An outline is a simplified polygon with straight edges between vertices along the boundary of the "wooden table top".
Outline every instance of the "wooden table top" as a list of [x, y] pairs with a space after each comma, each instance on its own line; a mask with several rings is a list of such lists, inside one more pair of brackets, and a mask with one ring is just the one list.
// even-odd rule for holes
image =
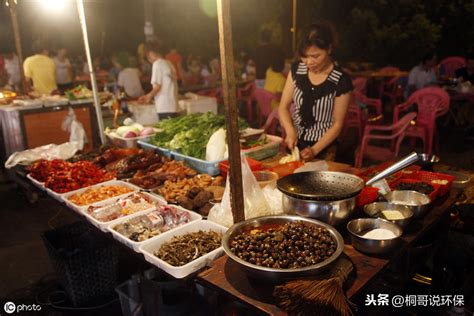
[[[364, 288], [370, 284], [389, 263], [405, 253], [409, 246], [421, 238], [437, 223], [446, 215], [448, 210], [459, 196], [461, 192], [457, 190], [452, 190], [449, 194], [441, 199], [438, 199], [424, 218], [416, 220], [407, 227], [402, 238], [402, 245], [386, 256], [370, 256], [357, 251], [350, 245], [350, 241], [346, 238], [346, 243], [344, 247], [344, 254], [348, 256], [354, 265], [355, 271], [349, 279], [346, 284], [348, 288], [346, 294], [350, 298], [361, 292]], [[274, 286], [250, 279], [248, 277], [237, 264], [224, 255], [213, 262], [212, 266], [208, 269], [200, 273], [196, 278], [197, 282], [214, 289], [221, 293], [229, 296], [261, 312], [272, 315], [285, 315], [287, 314], [276, 306], [272, 294]], [[347, 237], [345, 228], [340, 230]]]
[[369, 71], [364, 71], [352, 72], [351, 75], [353, 77], [365, 77], [378, 78], [397, 77], [401, 77], [408, 76], [409, 73], [407, 71], [387, 72], [383, 72], [375, 71], [367, 70]]

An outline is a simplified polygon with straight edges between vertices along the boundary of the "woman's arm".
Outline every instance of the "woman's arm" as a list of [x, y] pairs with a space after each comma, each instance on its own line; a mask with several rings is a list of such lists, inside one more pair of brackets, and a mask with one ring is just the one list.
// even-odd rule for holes
[[311, 160], [334, 141], [339, 135], [343, 127], [344, 123], [345, 116], [347, 111], [351, 96], [351, 92], [343, 94], [335, 98], [335, 101], [333, 115], [333, 124], [318, 142], [312, 146], [310, 151], [305, 150], [301, 152], [302, 158], [306, 160]]
[[295, 130], [291, 116], [290, 110], [290, 106], [292, 102], [293, 97], [294, 87], [291, 72], [288, 75], [282, 94], [278, 110], [280, 123], [286, 133], [286, 137], [285, 141], [289, 149], [293, 149], [297, 142], [296, 130]]

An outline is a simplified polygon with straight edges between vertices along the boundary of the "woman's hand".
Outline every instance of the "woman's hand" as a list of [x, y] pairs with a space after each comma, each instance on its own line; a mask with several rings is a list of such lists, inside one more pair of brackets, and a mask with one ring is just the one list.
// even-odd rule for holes
[[300, 153], [301, 158], [305, 161], [310, 161], [314, 159], [315, 157], [315, 155], [311, 147], [306, 147], [308, 148], [304, 148]]
[[286, 143], [288, 148], [291, 150], [293, 150], [295, 147], [297, 143], [297, 140], [296, 133], [295, 133], [292, 131], [288, 133], [285, 139], [285, 143]]

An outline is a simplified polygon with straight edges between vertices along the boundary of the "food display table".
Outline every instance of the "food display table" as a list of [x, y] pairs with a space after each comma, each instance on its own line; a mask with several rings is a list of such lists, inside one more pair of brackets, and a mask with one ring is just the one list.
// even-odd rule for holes
[[[360, 293], [380, 275], [388, 265], [406, 254], [408, 249], [417, 241], [428, 233], [440, 221], [447, 218], [449, 210], [461, 193], [459, 190], [452, 189], [449, 195], [436, 203], [424, 218], [417, 220], [408, 227], [402, 237], [403, 244], [387, 256], [369, 256], [355, 250], [347, 239], [344, 248], [344, 254], [349, 257], [354, 265], [354, 272], [346, 283], [348, 287], [347, 294], [349, 300]], [[272, 294], [274, 285], [265, 284], [248, 278], [238, 265], [226, 255], [214, 261], [211, 268], [200, 273], [196, 278], [197, 282], [239, 301], [259, 312], [271, 315], [287, 315], [275, 303]], [[345, 228], [338, 228], [341, 233], [346, 232]]]

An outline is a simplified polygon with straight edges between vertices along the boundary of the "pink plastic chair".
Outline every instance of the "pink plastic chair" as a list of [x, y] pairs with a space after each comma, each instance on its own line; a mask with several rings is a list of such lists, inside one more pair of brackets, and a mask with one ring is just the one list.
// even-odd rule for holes
[[407, 101], [396, 106], [394, 110], [394, 122], [397, 122], [399, 117], [400, 113], [405, 111], [411, 106], [416, 104], [418, 113], [417, 116], [416, 124], [409, 127], [406, 132], [406, 137], [419, 138], [423, 141], [424, 147], [424, 152], [428, 154], [432, 153], [433, 142], [436, 134], [436, 119], [449, 111], [450, 101], [449, 94], [443, 89], [435, 87], [428, 87], [416, 91], [411, 95]]
[[366, 94], [367, 82], [367, 78], [363, 77], [357, 77], [352, 80], [354, 91], [357, 91], [365, 95]]
[[[410, 112], [398, 121], [389, 126], [377, 125], [367, 125], [364, 130], [364, 133], [360, 147], [357, 148], [355, 154], [355, 167], [360, 169], [364, 157], [368, 157], [373, 160], [384, 161], [391, 159], [398, 156], [401, 143], [406, 135], [406, 131], [409, 126], [411, 121], [418, 115], [414, 112]], [[386, 140], [396, 145], [388, 148], [369, 145], [369, 140]]]
[[[401, 94], [398, 88], [398, 84], [400, 77], [396, 76], [397, 77], [392, 77], [382, 81], [379, 87], [379, 96], [381, 100], [384, 96], [389, 98], [390, 104], [396, 104], [397, 100], [398, 99], [403, 96], [403, 90]], [[390, 66], [380, 68], [379, 72], [391, 73], [394, 72], [399, 72], [400, 70], [399, 68]]]
[[[381, 101], [377, 99], [369, 98], [361, 93], [357, 91], [353, 91], [352, 97], [346, 115], [343, 130], [341, 134], [342, 137], [345, 137], [347, 133], [350, 128], [355, 128], [357, 131], [358, 139], [361, 140], [363, 131], [366, 124], [370, 124], [383, 118], [382, 109], [382, 105]], [[364, 111], [358, 103], [365, 104], [368, 108]], [[369, 119], [369, 112], [375, 113], [371, 115]], [[375, 109], [372, 111], [368, 111], [372, 107]]]
[[444, 70], [444, 76], [449, 78], [450, 76], [451, 78], [455, 76], [455, 72], [456, 70], [465, 66], [465, 59], [464, 57], [456, 56], [452, 56], [444, 59], [439, 63], [440, 68], [442, 67]]
[[255, 88], [249, 101], [249, 102], [256, 101], [257, 105], [257, 121], [259, 126], [263, 125], [266, 120], [271, 113], [272, 112], [272, 108], [271, 104], [273, 100], [279, 101], [279, 97], [276, 95], [266, 90], [258, 88]]
[[274, 109], [267, 118], [265, 124], [260, 128], [263, 129], [267, 134], [274, 135], [278, 135], [279, 119], [278, 109]]

